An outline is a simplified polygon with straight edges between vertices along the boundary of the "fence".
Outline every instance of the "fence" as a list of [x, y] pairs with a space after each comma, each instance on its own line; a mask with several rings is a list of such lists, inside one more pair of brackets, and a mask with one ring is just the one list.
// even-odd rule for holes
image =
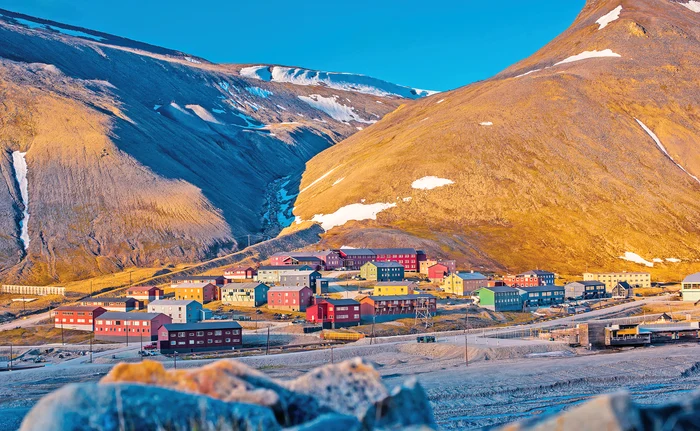
[[4, 293], [15, 294], [22, 294], [43, 296], [50, 295], [60, 295], [65, 296], [65, 287], [51, 286], [34, 286], [12, 285], [2, 285], [0, 292]]

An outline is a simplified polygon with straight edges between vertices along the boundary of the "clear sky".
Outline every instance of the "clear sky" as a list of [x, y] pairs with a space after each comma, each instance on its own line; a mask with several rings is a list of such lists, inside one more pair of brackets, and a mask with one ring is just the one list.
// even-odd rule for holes
[[502, 0], [497, 2], [478, 0], [198, 0], [0, 0], [0, 8], [105, 32], [190, 53], [215, 62], [295, 65], [320, 70], [362, 73], [403, 85], [432, 90], [447, 90], [489, 77], [533, 53], [568, 27], [584, 5], [585, 0]]

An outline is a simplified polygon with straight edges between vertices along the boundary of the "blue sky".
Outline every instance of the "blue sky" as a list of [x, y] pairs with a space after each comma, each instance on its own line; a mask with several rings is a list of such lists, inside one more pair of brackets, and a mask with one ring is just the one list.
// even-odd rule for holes
[[585, 0], [504, 0], [497, 2], [470, 0], [354, 0], [350, 1], [308, 0], [293, 2], [286, 0], [119, 0], [0, 0], [0, 8], [114, 34], [186, 52], [215, 62], [279, 64], [300, 66], [323, 70], [361, 73], [412, 87], [435, 90], [447, 90], [489, 77], [533, 53], [568, 27], [584, 5]]

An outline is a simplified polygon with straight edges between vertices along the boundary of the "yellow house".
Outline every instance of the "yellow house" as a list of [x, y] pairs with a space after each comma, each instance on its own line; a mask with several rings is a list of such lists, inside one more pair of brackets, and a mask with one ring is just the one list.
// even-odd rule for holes
[[622, 272], [618, 273], [583, 273], [583, 281], [598, 281], [604, 283], [607, 292], [612, 292], [613, 288], [615, 288], [619, 282], [626, 282], [634, 288], [651, 288], [651, 278], [650, 273], [636, 272]]
[[700, 301], [700, 273], [696, 273], [687, 276], [682, 283], [682, 288], [681, 292], [683, 301], [692, 302], [696, 302]]
[[405, 295], [412, 294], [417, 288], [417, 284], [414, 282], [379, 282], [375, 284], [373, 291], [373, 296], [384, 296]]
[[466, 272], [462, 273], [452, 273], [445, 277], [442, 288], [444, 292], [461, 296], [465, 296], [469, 295], [474, 291], [480, 288], [488, 286], [488, 278], [482, 274], [477, 272]]

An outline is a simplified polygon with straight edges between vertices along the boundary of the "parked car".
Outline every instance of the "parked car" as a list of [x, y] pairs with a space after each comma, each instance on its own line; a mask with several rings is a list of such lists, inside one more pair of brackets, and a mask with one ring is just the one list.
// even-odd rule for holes
[[417, 343], [435, 343], [436, 341], [436, 337], [434, 336], [418, 336], [417, 339]]

